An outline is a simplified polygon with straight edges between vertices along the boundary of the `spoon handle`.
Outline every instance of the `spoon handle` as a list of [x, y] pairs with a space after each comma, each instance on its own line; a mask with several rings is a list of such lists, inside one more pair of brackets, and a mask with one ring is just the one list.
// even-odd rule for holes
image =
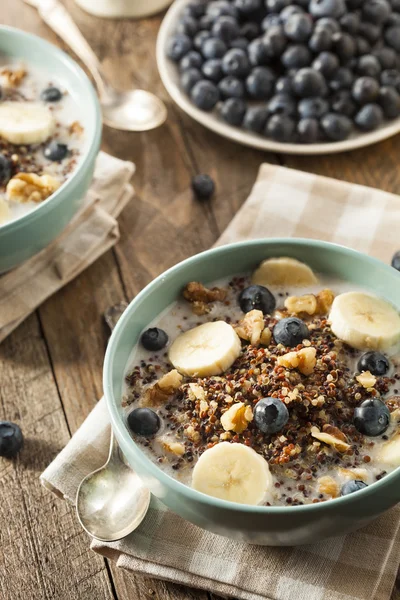
[[107, 95], [107, 84], [103, 75], [100, 62], [65, 8], [58, 0], [41, 0], [38, 6], [38, 11], [43, 20], [60, 38], [64, 40], [83, 62], [87, 67], [92, 75], [98, 90], [100, 97]]

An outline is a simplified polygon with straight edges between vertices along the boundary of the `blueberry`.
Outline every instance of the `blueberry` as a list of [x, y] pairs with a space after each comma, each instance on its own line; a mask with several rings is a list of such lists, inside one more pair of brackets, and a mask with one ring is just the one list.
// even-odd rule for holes
[[285, 404], [278, 398], [269, 397], [267, 398], [263, 398], [258, 401], [254, 409], [254, 422], [257, 428], [262, 432], [268, 435], [274, 434], [282, 429], [288, 421], [289, 417], [289, 413]]
[[209, 81], [205, 80], [201, 80], [196, 83], [193, 87], [191, 91], [190, 96], [195, 105], [202, 110], [206, 111], [210, 111], [214, 108], [218, 101], [220, 96], [219, 91], [215, 84]]
[[400, 26], [400, 14], [392, 12], [385, 23], [385, 27], [387, 27], [396, 26], [396, 27]]
[[373, 44], [379, 40], [382, 34], [382, 29], [380, 25], [374, 24], [369, 22], [361, 21], [359, 27], [359, 34], [367, 39], [367, 41]]
[[274, 95], [270, 100], [267, 105], [268, 112], [273, 115], [277, 114], [280, 115], [295, 116], [297, 108], [296, 103], [292, 96], [283, 93]]
[[323, 96], [326, 92], [326, 84], [323, 75], [318, 71], [312, 68], [304, 68], [299, 70], [298, 70], [293, 79], [293, 90], [297, 96], [304, 97]]
[[185, 71], [181, 74], [180, 81], [182, 87], [188, 94], [190, 91], [197, 82], [203, 79], [202, 73], [196, 68], [190, 68]]
[[178, 63], [183, 57], [192, 47], [192, 43], [190, 39], [187, 35], [183, 34], [177, 34], [169, 39], [167, 43], [166, 52], [167, 56], [172, 60]]
[[398, 251], [392, 256], [391, 266], [397, 270], [400, 271], [400, 251]]
[[358, 59], [356, 69], [358, 74], [372, 77], [377, 78], [379, 77], [381, 70], [381, 66], [379, 61], [376, 57], [371, 54], [367, 54], [362, 56]]
[[318, 120], [314, 118], [303, 118], [298, 121], [297, 127], [297, 131], [300, 143], [313, 143], [317, 142], [320, 136], [320, 129]]
[[327, 138], [333, 141], [340, 141], [346, 139], [349, 135], [352, 129], [352, 123], [348, 117], [331, 112], [323, 116], [320, 122], [322, 128]]
[[337, 32], [340, 32], [341, 30], [339, 23], [336, 18], [326, 17], [322, 17], [324, 18], [319, 18], [316, 22], [315, 26], [315, 30], [318, 31], [324, 30], [329, 31], [332, 35]]
[[396, 89], [391, 87], [381, 87], [379, 92], [378, 101], [379, 105], [382, 107], [384, 114], [387, 119], [392, 119], [397, 118], [400, 114], [400, 96]]
[[220, 112], [222, 119], [231, 125], [235, 126], [239, 126], [242, 124], [243, 120], [246, 110], [246, 103], [242, 99], [238, 98], [229, 98], [222, 103], [221, 107]]
[[196, 34], [196, 35], [193, 40], [193, 45], [197, 50], [201, 51], [204, 43], [206, 40], [211, 38], [211, 33], [212, 32], [203, 30]]
[[382, 376], [386, 374], [390, 368], [390, 364], [386, 356], [379, 352], [375, 351], [368, 351], [362, 355], [358, 362], [357, 368], [360, 372], [365, 371], [369, 371], [374, 375], [378, 376]]
[[277, 25], [280, 26], [282, 22], [280, 14], [272, 13], [268, 13], [265, 17], [261, 23], [261, 27], [263, 31], [268, 31], [270, 27]]
[[393, 87], [400, 93], [400, 71], [393, 69], [389, 69], [385, 70], [381, 73], [380, 80], [382, 86], [386, 86]]
[[12, 174], [13, 165], [12, 161], [2, 154], [0, 154], [0, 184], [1, 186], [5, 186], [11, 178]]
[[294, 141], [294, 135], [296, 127], [295, 121], [290, 117], [286, 115], [282, 114], [276, 114], [271, 116], [267, 122], [265, 129], [265, 135], [269, 137], [278, 142], [282, 142], [286, 143]]
[[382, 109], [378, 104], [370, 103], [363, 106], [354, 117], [354, 120], [357, 126], [364, 131], [371, 131], [376, 129], [383, 123], [384, 117]]
[[400, 0], [390, 0], [391, 6], [392, 6], [392, 10], [399, 12], [400, 12]]
[[15, 457], [22, 447], [24, 441], [22, 432], [20, 428], [17, 424], [7, 421], [0, 421], [0, 456], [7, 458], [11, 458]]
[[366, 487], [368, 487], [367, 484], [360, 480], [351, 480], [344, 483], [341, 489], [341, 496], [345, 496], [358, 491]]
[[248, 130], [256, 133], [260, 133], [264, 130], [265, 126], [268, 116], [268, 112], [266, 108], [261, 106], [256, 106], [252, 107], [249, 107], [246, 112], [243, 123], [243, 127]]
[[352, 98], [351, 91], [343, 89], [335, 93], [331, 98], [331, 107], [334, 112], [344, 115], [349, 118], [354, 116], [357, 111], [357, 107], [355, 103]]
[[272, 294], [266, 287], [259, 285], [250, 285], [242, 290], [238, 298], [239, 303], [241, 310], [245, 313], [255, 309], [260, 310], [265, 314], [271, 314], [275, 308], [276, 304], [275, 298]]
[[185, 6], [184, 13], [186, 15], [191, 16], [198, 19], [204, 15], [205, 7], [205, 5], [201, 2], [193, 1], [195, 2], [191, 2]]
[[213, 195], [215, 190], [215, 186], [214, 182], [210, 176], [206, 174], [199, 174], [192, 178], [191, 186], [194, 193], [198, 199], [209, 199]]
[[155, 435], [159, 431], [161, 424], [160, 417], [152, 409], [143, 407], [134, 409], [128, 414], [127, 421], [129, 427], [132, 432], [143, 437], [149, 437]]
[[206, 59], [221, 58], [224, 56], [227, 51], [227, 47], [225, 43], [221, 40], [213, 37], [209, 37], [205, 39], [201, 47], [201, 52]]
[[326, 17], [337, 18], [344, 14], [346, 10], [346, 6], [344, 0], [311, 0], [309, 6], [309, 10], [312, 15], [317, 18]]
[[231, 76], [227, 76], [219, 82], [218, 88], [223, 98], [244, 98], [245, 94], [245, 88], [243, 82], [239, 79], [235, 77]]
[[318, 119], [329, 111], [329, 104], [326, 100], [316, 97], [318, 98], [305, 98], [300, 101], [298, 105], [298, 110], [299, 114], [302, 119]]
[[368, 54], [371, 50], [371, 44], [365, 38], [360, 36], [357, 36], [353, 39], [355, 39], [356, 47], [356, 53], [361, 56], [361, 55]]
[[265, 0], [265, 5], [268, 11], [268, 12], [272, 12], [279, 13], [286, 7], [293, 3], [292, 2], [291, 0]]
[[340, 25], [343, 30], [352, 35], [356, 35], [358, 32], [360, 21], [360, 17], [358, 13], [352, 12], [348, 12], [343, 15], [340, 19]]
[[274, 72], [267, 67], [255, 67], [247, 78], [246, 81], [246, 88], [249, 95], [253, 98], [261, 100], [270, 98], [274, 91], [275, 77]]
[[357, 47], [355, 42], [352, 36], [346, 33], [342, 32], [338, 32], [333, 34], [332, 39], [333, 47], [334, 51], [338, 57], [343, 63], [351, 59], [355, 55], [357, 51]]
[[312, 59], [312, 54], [309, 49], [305, 46], [296, 44], [297, 45], [289, 45], [283, 53], [281, 57], [281, 61], [284, 66], [288, 69], [297, 69], [311, 65]]
[[291, 94], [293, 90], [292, 89], [292, 81], [290, 77], [284, 76], [286, 77], [280, 77], [276, 82], [275, 86], [275, 90], [274, 90], [276, 94], [284, 93], [285, 94]]
[[60, 90], [56, 87], [51, 87], [44, 89], [41, 93], [40, 98], [45, 102], [57, 102], [62, 98], [62, 94]]
[[263, 39], [269, 58], [279, 58], [287, 45], [287, 40], [284, 34], [283, 27], [276, 25], [269, 28], [266, 32]]
[[335, 73], [338, 69], [340, 65], [339, 60], [336, 55], [331, 52], [321, 52], [315, 59], [312, 64], [313, 69], [314, 69], [323, 75], [324, 77], [331, 78]]
[[193, 68], [199, 69], [203, 63], [203, 59], [200, 53], [193, 50], [188, 52], [181, 60], [179, 64], [180, 71], [184, 71]]
[[265, 42], [262, 38], [257, 38], [249, 43], [247, 51], [250, 64], [254, 66], [258, 66], [265, 65], [270, 62], [270, 58], [269, 49]]
[[237, 38], [236, 38], [230, 42], [230, 48], [239, 48], [243, 50], [247, 50], [247, 47], [249, 43], [248, 39], [244, 37], [239, 37]]
[[362, 16], [364, 20], [370, 21], [374, 23], [384, 23], [388, 18], [391, 12], [391, 7], [389, 3], [385, 0], [369, 0], [366, 2], [364, 2], [362, 10]]
[[262, 2], [261, 0], [234, 0], [233, 4], [237, 8], [239, 12], [245, 15], [249, 14], [258, 10], [261, 8]]
[[231, 75], [239, 77], [245, 77], [249, 73], [250, 69], [250, 65], [245, 51], [237, 48], [233, 48], [228, 51], [224, 56], [222, 62], [222, 69], [225, 75]]
[[373, 55], [377, 58], [381, 66], [383, 70], [395, 68], [397, 64], [397, 55], [395, 51], [391, 48], [384, 46], [373, 51]]
[[328, 83], [331, 90], [336, 91], [344, 89], [349, 89], [352, 87], [354, 80], [354, 76], [351, 70], [345, 67], [340, 67], [334, 74], [330, 79]]
[[294, 4], [292, 4], [287, 6], [281, 11], [279, 15], [281, 23], [284, 24], [294, 15], [305, 14], [304, 10], [301, 7]]
[[388, 28], [387, 28], [384, 35], [386, 43], [391, 47], [397, 52], [400, 52], [400, 26], [392, 26]]
[[365, 76], [357, 79], [354, 83], [352, 89], [352, 94], [354, 99], [360, 104], [364, 104], [372, 102], [378, 97], [379, 91], [379, 85], [375, 79], [367, 76]]
[[239, 26], [237, 22], [233, 17], [229, 16], [220, 16], [214, 23], [212, 27], [212, 35], [222, 40], [226, 43], [228, 43], [233, 39], [239, 36]]
[[221, 80], [223, 76], [222, 67], [222, 63], [221, 59], [210, 59], [205, 61], [202, 67], [202, 72], [205, 77], [215, 82], [217, 82]]
[[258, 37], [260, 33], [260, 28], [258, 24], [254, 22], [247, 22], [242, 25], [240, 29], [240, 35], [248, 39], [248, 40], [252, 40]]
[[346, 2], [349, 10], [355, 10], [359, 8], [362, 8], [362, 6], [365, 0], [347, 0]]
[[159, 328], [155, 327], [154, 328], [150, 328], [143, 332], [141, 336], [140, 341], [142, 345], [146, 350], [151, 351], [159, 351], [167, 345], [168, 341], [168, 336], [165, 331]]
[[202, 30], [207, 30], [207, 31], [211, 30], [211, 28], [214, 22], [214, 19], [209, 15], [204, 15], [200, 18], [199, 23], [199, 29]]
[[308, 15], [304, 14], [294, 14], [285, 21], [284, 26], [284, 32], [287, 37], [291, 40], [298, 43], [304, 42], [309, 39], [313, 29], [313, 24], [311, 19]]
[[237, 9], [232, 3], [227, 0], [216, 0], [207, 4], [206, 13], [215, 19], [223, 15], [233, 16], [233, 17], [237, 18], [239, 14]]
[[49, 160], [56, 162], [63, 160], [67, 156], [68, 152], [68, 145], [54, 141], [51, 141], [45, 148], [43, 153], [45, 157]]
[[318, 53], [331, 50], [332, 45], [332, 34], [329, 30], [325, 29], [319, 29], [321, 30], [316, 29], [310, 39], [308, 43], [309, 48], [314, 52]]
[[180, 34], [184, 34], [192, 38], [197, 33], [198, 29], [198, 23], [196, 19], [191, 16], [185, 15], [180, 19], [177, 25], [176, 32]]
[[305, 339], [310, 339], [310, 332], [305, 322], [296, 317], [287, 317], [289, 318], [284, 318], [278, 321], [273, 330], [273, 337], [276, 343], [289, 347], [294, 347], [301, 343]]
[[366, 399], [360, 406], [355, 408], [353, 421], [356, 429], [361, 433], [368, 436], [375, 437], [384, 433], [388, 428], [390, 421], [390, 413], [385, 403], [377, 398]]

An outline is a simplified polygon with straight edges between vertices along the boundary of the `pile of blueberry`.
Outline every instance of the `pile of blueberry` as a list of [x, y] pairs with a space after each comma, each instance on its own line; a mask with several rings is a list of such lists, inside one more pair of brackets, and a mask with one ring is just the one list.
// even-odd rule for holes
[[321, 141], [337, 141], [347, 139], [354, 127], [363, 132], [376, 129], [387, 119], [394, 119], [400, 115], [400, 0], [192, 0], [184, 9], [177, 25], [175, 34], [168, 40], [167, 53], [169, 58], [179, 64], [181, 86], [199, 109], [210, 112], [216, 107], [221, 118], [228, 123], [265, 136], [279, 142], [313, 143]]

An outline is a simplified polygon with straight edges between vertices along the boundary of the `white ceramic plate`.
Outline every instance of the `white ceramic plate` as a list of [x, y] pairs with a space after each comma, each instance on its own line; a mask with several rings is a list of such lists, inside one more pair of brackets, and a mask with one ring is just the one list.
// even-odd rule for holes
[[183, 7], [191, 0], [175, 0], [165, 16], [158, 33], [156, 56], [160, 76], [169, 94], [179, 107], [195, 120], [216, 133], [242, 144], [266, 151], [294, 154], [323, 154], [343, 152], [370, 145], [388, 138], [400, 132], [400, 118], [385, 123], [381, 128], [369, 133], [353, 134], [349, 139], [339, 142], [331, 142], [315, 144], [300, 144], [278, 143], [247, 131], [226, 124], [216, 116], [215, 112], [209, 113], [200, 110], [192, 103], [184, 91], [180, 88], [177, 65], [167, 58], [165, 50], [168, 38], [175, 33], [176, 24]]

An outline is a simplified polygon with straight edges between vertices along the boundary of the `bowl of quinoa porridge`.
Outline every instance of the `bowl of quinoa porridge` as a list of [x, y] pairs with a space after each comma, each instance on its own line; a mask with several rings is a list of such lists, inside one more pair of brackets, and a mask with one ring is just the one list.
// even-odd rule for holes
[[35, 36], [10, 27], [0, 26], [0, 273], [7, 271], [43, 249], [63, 230], [81, 206], [91, 180], [101, 137], [101, 119], [99, 105], [95, 92], [87, 76], [71, 58], [54, 46]]
[[133, 300], [121, 318], [108, 345], [104, 368], [104, 390], [114, 430], [125, 457], [155, 495], [180, 516], [215, 533], [256, 544], [289, 545], [308, 543], [357, 529], [400, 501], [400, 278], [397, 271], [377, 260], [344, 247], [318, 241], [273, 239], [244, 242], [217, 248], [185, 260], [156, 279]]

